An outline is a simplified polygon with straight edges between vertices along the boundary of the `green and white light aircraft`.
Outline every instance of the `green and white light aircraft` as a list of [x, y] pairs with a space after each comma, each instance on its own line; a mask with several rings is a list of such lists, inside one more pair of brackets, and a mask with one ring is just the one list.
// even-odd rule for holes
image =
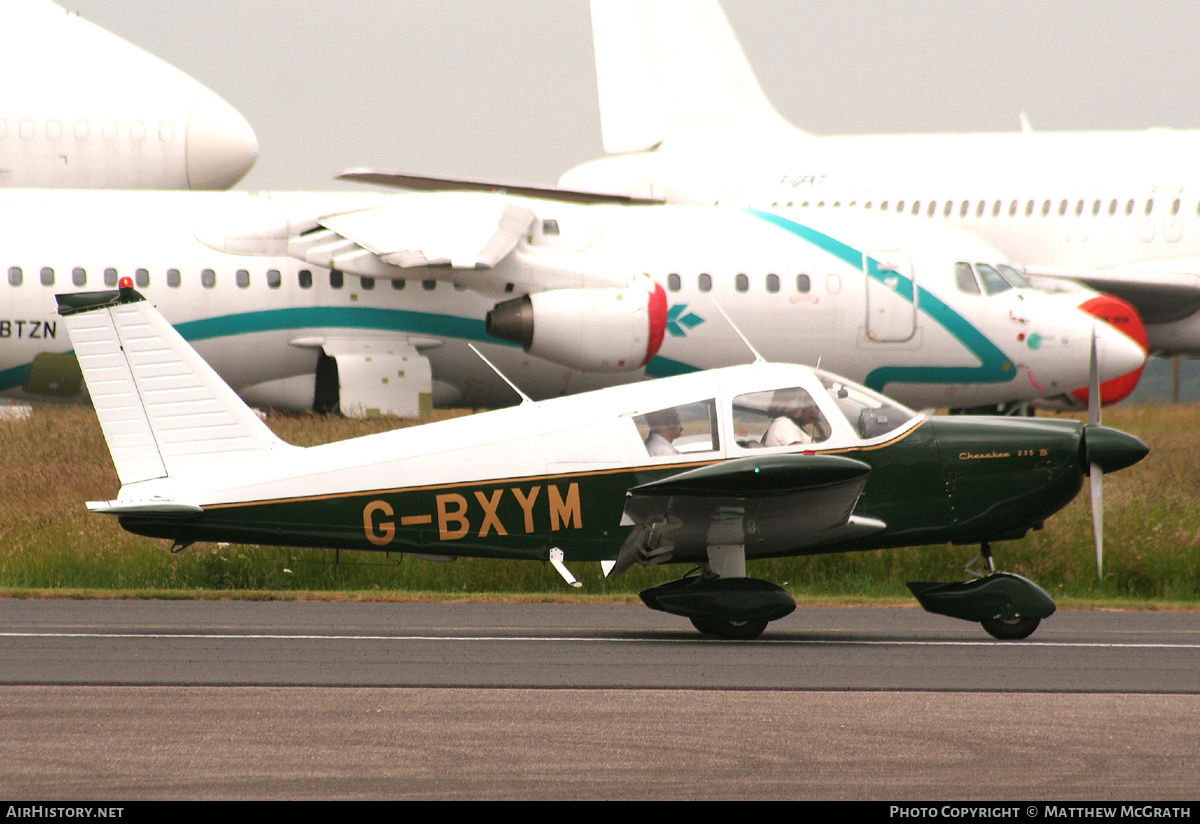
[[612, 575], [634, 564], [690, 564], [700, 571], [641, 593], [648, 606], [689, 618], [703, 634], [751, 639], [796, 607], [793, 598], [779, 586], [746, 576], [747, 559], [948, 543], [981, 545], [989, 572], [968, 583], [910, 585], [927, 610], [980, 622], [996, 638], [1026, 638], [1055, 605], [1032, 581], [993, 569], [990, 543], [1019, 538], [1074, 499], [1085, 477], [1135, 464], [1148, 452], [1143, 442], [1118, 430], [1066, 420], [923, 416], [848, 380], [806, 367], [762, 362], [600, 390], [311, 448], [281, 442], [126, 279], [117, 290], [59, 295], [57, 299], [122, 484], [116, 500], [88, 503], [91, 510], [117, 516], [124, 529], [184, 546], [200, 541], [403, 552], [446, 559], [465, 556], [550, 562], [572, 584], [568, 563], [601, 562]]

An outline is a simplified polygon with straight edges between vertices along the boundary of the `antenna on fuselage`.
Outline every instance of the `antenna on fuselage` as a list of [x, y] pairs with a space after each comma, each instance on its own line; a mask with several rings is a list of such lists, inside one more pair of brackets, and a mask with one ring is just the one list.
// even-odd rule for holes
[[712, 302], [714, 306], [754, 356], [754, 365], [769, 363], [753, 346], [748, 339], [715, 299]]
[[532, 399], [521, 390], [495, 365], [488, 359], [472, 344], [468, 343], [469, 348], [489, 367], [515, 392], [520, 396], [522, 405], [535, 403]]

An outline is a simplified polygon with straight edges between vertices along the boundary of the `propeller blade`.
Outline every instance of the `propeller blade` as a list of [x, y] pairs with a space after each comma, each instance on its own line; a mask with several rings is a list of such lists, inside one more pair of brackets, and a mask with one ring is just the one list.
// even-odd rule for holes
[[1090, 467], [1090, 485], [1092, 518], [1096, 555], [1098, 579], [1102, 580], [1103, 573], [1103, 471], [1099, 465], [1092, 463]]
[[[1102, 580], [1103, 546], [1103, 471], [1097, 463], [1091, 463], [1089, 468], [1092, 522], [1096, 556], [1098, 579]], [[1088, 426], [1096, 426], [1100, 425], [1100, 393], [1098, 367], [1096, 326], [1093, 322], [1090, 346], [1088, 390]]]
[[1096, 326], [1093, 324], [1091, 337], [1089, 367], [1088, 392], [1088, 424], [1095, 425], [1100, 424], [1100, 402], [1101, 404], [1098, 367]]

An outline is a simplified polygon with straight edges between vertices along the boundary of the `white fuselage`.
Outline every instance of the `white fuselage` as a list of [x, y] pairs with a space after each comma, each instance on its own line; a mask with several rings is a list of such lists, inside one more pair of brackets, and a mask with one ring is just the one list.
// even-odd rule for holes
[[[57, 354], [70, 350], [54, 313], [54, 294], [110, 287], [127, 275], [241, 395], [254, 403], [296, 408], [311, 407], [315, 366], [321, 345], [357, 338], [407, 340], [431, 361], [435, 402], [481, 406], [510, 404], [513, 392], [465, 347], [473, 341], [525, 392], [545, 398], [638, 379], [747, 362], [752, 355], [715, 308], [718, 303], [768, 360], [820, 364], [917, 406], [971, 406], [1059, 395], [1086, 385], [1093, 317], [1075, 309], [1079, 297], [1012, 288], [995, 294], [968, 294], [955, 287], [955, 262], [999, 262], [990, 246], [940, 224], [847, 212], [799, 216], [714, 208], [586, 206], [537, 201], [539, 227], [493, 270], [403, 269], [403, 280], [365, 279], [283, 257], [235, 255], [197, 241], [256, 212], [315, 215], [369, 207], [395, 196], [354, 193], [328, 194], [11, 192], [0, 194], [0, 385], [10, 398], [70, 400], [82, 389]], [[487, 336], [483, 321], [507, 282], [528, 282], [543, 270], [556, 272], [556, 287], [620, 285], [647, 274], [666, 291], [669, 319], [662, 348], [644, 370], [614, 374], [587, 374], [550, 363]], [[1122, 335], [1101, 325], [1099, 343], [1105, 380], [1139, 367], [1141, 351]], [[896, 267], [864, 276], [863, 258]], [[559, 234], [541, 232], [552, 218]]]
[[257, 156], [257, 140], [247, 121], [225, 101], [186, 74], [97, 26], [45, 0], [14, 0], [0, 5], [0, 28], [6, 36], [0, 53], [0, 72], [8, 79], [0, 106], [0, 188], [226, 189], [247, 174]]
[[[564, 186], [658, 197], [668, 202], [814, 210], [848, 210], [916, 216], [929, 223], [943, 222], [974, 234], [1032, 271], [1151, 270], [1183, 277], [1200, 289], [1200, 131], [1099, 132], [821, 136], [781, 130], [769, 136], [716, 129], [664, 144], [660, 150], [599, 159], [569, 171], [559, 182]], [[1151, 351], [1200, 353], [1200, 313], [1163, 323], [1146, 317]]]

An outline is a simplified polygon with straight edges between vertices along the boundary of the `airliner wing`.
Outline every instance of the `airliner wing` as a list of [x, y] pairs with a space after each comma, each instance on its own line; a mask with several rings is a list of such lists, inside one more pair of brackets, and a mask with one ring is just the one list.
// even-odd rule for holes
[[1183, 319], [1200, 310], [1200, 260], [1174, 260], [1152, 266], [1142, 265], [1137, 267], [1079, 271], [1032, 267], [1027, 272], [1035, 286], [1041, 278], [1051, 281], [1075, 281], [1095, 290], [1111, 294], [1131, 304], [1147, 323], [1165, 323]]
[[709, 545], [745, 545], [747, 557], [785, 554], [885, 529], [883, 521], [852, 515], [871, 468], [866, 463], [842, 456], [793, 454], [743, 458], [694, 469], [634, 487], [629, 491], [622, 524], [634, 527], [621, 548], [613, 575], [637, 562], [648, 564], [693, 560], [704, 562]]
[[368, 183], [416, 191], [477, 191], [526, 196], [566, 202], [589, 203], [651, 204], [666, 202], [660, 198], [648, 198], [575, 189], [476, 179], [421, 176], [360, 169], [354, 169], [337, 176], [339, 180]]
[[501, 195], [458, 192], [444, 192], [398, 197], [383, 205], [321, 217], [315, 221], [318, 227], [288, 240], [288, 254], [312, 264], [371, 277], [402, 277], [400, 270], [415, 267], [442, 266], [457, 269], [489, 269], [510, 253], [522, 236], [528, 232], [536, 217], [533, 212]]
[[[357, 196], [294, 203], [258, 201], [194, 228], [196, 239], [221, 252], [260, 256], [289, 256], [304, 263], [367, 278], [401, 281], [416, 277], [425, 280], [443, 280], [496, 297], [508, 294], [514, 288], [491, 271], [508, 258], [525, 238], [543, 234], [553, 236], [559, 249], [579, 250], [595, 244], [599, 232], [589, 207], [505, 193], [463, 190], [459, 191], [420, 191], [383, 195], [362, 192]], [[539, 275], [544, 289], [560, 284], [579, 286], [579, 272], [548, 265], [535, 273], [524, 272], [524, 284]]]

